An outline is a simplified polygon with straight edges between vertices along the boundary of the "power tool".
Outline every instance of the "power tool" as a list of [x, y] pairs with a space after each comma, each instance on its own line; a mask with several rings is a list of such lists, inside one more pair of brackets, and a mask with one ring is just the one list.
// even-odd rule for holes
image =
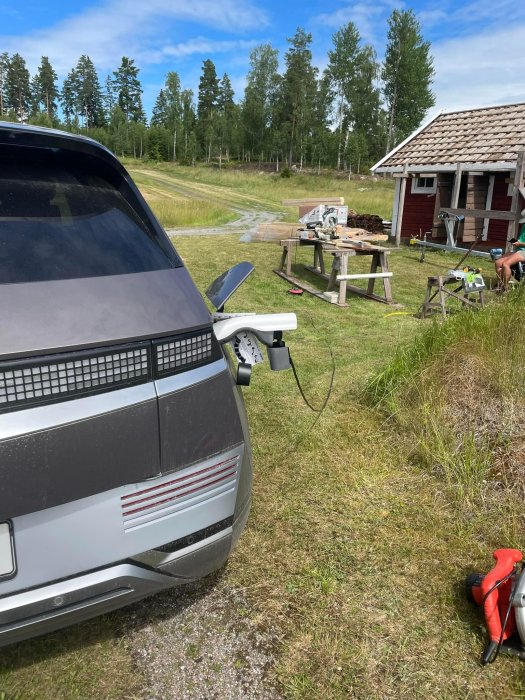
[[514, 655], [525, 661], [525, 569], [523, 565], [523, 555], [519, 550], [504, 548], [493, 551], [493, 556], [497, 564], [485, 575], [478, 573], [471, 574], [466, 578], [467, 597], [478, 605], [483, 608], [489, 638], [480, 662], [484, 665], [494, 662], [500, 651]]

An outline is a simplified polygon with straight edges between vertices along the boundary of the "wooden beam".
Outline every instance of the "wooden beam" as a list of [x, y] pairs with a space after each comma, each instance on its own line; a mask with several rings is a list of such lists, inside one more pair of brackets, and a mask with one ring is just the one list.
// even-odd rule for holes
[[282, 200], [282, 204], [286, 206], [291, 206], [310, 205], [310, 204], [314, 207], [321, 204], [329, 204], [344, 205], [344, 197], [318, 197], [316, 198], [289, 199]]
[[[490, 175], [489, 178], [489, 186], [488, 186], [486, 202], [485, 206], [486, 210], [491, 210], [493, 193], [494, 189], [495, 179], [495, 175]], [[485, 216], [483, 223], [482, 236], [482, 240], [485, 241], [488, 239], [488, 231], [490, 220]]]
[[509, 223], [507, 233], [507, 238], [506, 251], [510, 252], [512, 245], [509, 241], [514, 238], [518, 238], [519, 232], [519, 224], [521, 205], [521, 199], [520, 190], [523, 186], [524, 168], [524, 161], [525, 151], [521, 150], [517, 155], [516, 169], [514, 175], [512, 200], [511, 205], [511, 212], [513, 215], [513, 219]]
[[451, 208], [443, 208], [439, 211], [445, 212], [451, 215], [455, 215], [476, 218], [514, 221], [515, 217], [514, 213], [510, 211], [506, 211], [479, 209]]
[[400, 244], [403, 212], [406, 190], [408, 168], [408, 164], [405, 163], [403, 171], [403, 178], [400, 184], [399, 199], [397, 211], [397, 217], [395, 235], [396, 245], [399, 246]]
[[461, 185], [462, 171], [462, 164], [458, 162], [456, 169], [454, 180], [453, 188], [451, 198], [451, 208], [457, 208], [458, 204]]
[[382, 272], [378, 273], [362, 273], [339, 275], [336, 276], [337, 281], [346, 280], [369, 279], [385, 278], [389, 277], [393, 277], [393, 272]]

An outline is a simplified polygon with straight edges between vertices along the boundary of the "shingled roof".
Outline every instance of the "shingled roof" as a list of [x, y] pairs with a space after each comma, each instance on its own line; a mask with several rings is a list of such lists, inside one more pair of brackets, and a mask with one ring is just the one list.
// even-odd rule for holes
[[425, 127], [415, 133], [372, 168], [380, 172], [384, 169], [401, 169], [405, 164], [409, 165], [411, 170], [416, 166], [453, 166], [458, 163], [477, 163], [481, 164], [514, 163], [517, 158], [517, 153], [525, 148], [525, 103], [440, 114]]

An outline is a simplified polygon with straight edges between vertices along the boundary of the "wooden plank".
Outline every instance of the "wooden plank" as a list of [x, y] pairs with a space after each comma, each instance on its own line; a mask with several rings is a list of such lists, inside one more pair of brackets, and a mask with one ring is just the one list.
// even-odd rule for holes
[[375, 279], [380, 278], [393, 277], [393, 272], [383, 272], [379, 273], [375, 272], [373, 273], [369, 273], [361, 273], [341, 275], [337, 275], [336, 279], [339, 281], [344, 280], [342, 279], [348, 280], [369, 279]]
[[400, 245], [402, 224], [407, 180], [408, 165], [406, 162], [403, 169], [403, 178], [401, 182], [399, 194], [398, 211], [397, 219], [396, 223], [395, 236], [396, 245], [399, 246]]
[[268, 224], [259, 224], [252, 239], [253, 241], [271, 242], [292, 237], [299, 237], [299, 228], [297, 224], [292, 224], [281, 222], [275, 222]]
[[[383, 272], [389, 272], [388, 263], [388, 256], [386, 252], [382, 251], [373, 256], [377, 259], [376, 267], [378, 264]], [[385, 278], [383, 281], [384, 293], [387, 303], [393, 303], [391, 283], [389, 278]], [[374, 284], [373, 279], [369, 284], [369, 286]]]
[[[324, 293], [308, 285], [304, 282], [293, 276], [286, 274], [280, 270], [275, 269], [274, 272], [276, 274], [287, 281], [294, 286], [299, 288], [316, 297], [328, 303], [332, 303], [324, 295]], [[348, 306], [345, 302], [342, 306]], [[337, 304], [338, 306], [341, 304]]]
[[[356, 294], [382, 303], [389, 304], [393, 303], [391, 295], [390, 282], [389, 278], [385, 278], [383, 283], [389, 287], [386, 292], [386, 296], [380, 296], [373, 293], [370, 293], [357, 286], [346, 284], [346, 290]], [[323, 279], [328, 281], [327, 291], [331, 291], [335, 286], [341, 284], [337, 279], [337, 275], [333, 267], [331, 275], [321, 274], [318, 269], [317, 269], [312, 266], [305, 265], [304, 268]], [[282, 273], [280, 276], [284, 276]]]
[[[494, 189], [495, 179], [495, 175], [489, 175], [489, 184], [487, 193], [487, 197], [485, 205], [486, 210], [491, 210], [492, 204], [492, 200]], [[484, 218], [483, 223], [482, 236], [482, 240], [486, 241], [488, 237], [489, 219]]]
[[486, 218], [490, 219], [505, 220], [509, 221], [514, 220], [515, 216], [513, 212], [508, 211], [467, 209], [461, 208], [442, 208], [441, 211], [453, 215], [462, 215], [466, 217], [482, 218], [482, 219]]
[[521, 150], [518, 154], [514, 179], [514, 185], [511, 204], [511, 212], [513, 216], [508, 225], [506, 251], [510, 253], [511, 247], [510, 239], [514, 238], [518, 238], [519, 232], [519, 222], [521, 206], [520, 205], [520, 189], [523, 185], [524, 169], [524, 161], [525, 151]]
[[340, 305], [344, 304], [346, 300], [346, 295], [347, 285], [346, 281], [348, 266], [348, 255], [345, 254], [340, 257], [340, 272], [341, 274], [336, 277], [336, 283], [339, 282], [339, 295], [338, 299]]
[[[373, 274], [377, 272], [377, 269], [380, 262], [380, 258], [381, 254], [377, 252], [373, 254], [370, 270], [370, 273]], [[368, 283], [367, 289], [367, 293], [370, 294], [374, 293], [375, 284], [375, 280], [372, 276]]]
[[451, 208], [456, 208], [458, 204], [461, 185], [462, 173], [462, 164], [458, 162], [456, 169], [453, 186], [451, 198]]
[[344, 205], [344, 197], [311, 197], [313, 198], [289, 199], [282, 200], [282, 204], [286, 206], [304, 206], [312, 204], [312, 208], [318, 205], [323, 204], [329, 204]]

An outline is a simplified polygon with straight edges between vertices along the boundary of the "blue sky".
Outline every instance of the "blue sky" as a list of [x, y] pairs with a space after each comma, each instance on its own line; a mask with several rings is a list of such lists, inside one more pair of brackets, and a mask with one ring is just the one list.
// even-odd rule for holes
[[135, 59], [144, 89], [144, 104], [148, 114], [169, 70], [178, 71], [183, 87], [197, 89], [203, 59], [212, 58], [220, 77], [226, 71], [230, 77], [238, 99], [242, 98], [250, 48], [267, 41], [280, 51], [281, 61], [288, 45], [286, 40], [300, 25], [312, 33], [314, 63], [321, 70], [325, 67], [332, 34], [349, 20], [355, 22], [364, 40], [374, 46], [380, 59], [384, 50], [388, 17], [393, 9], [413, 9], [422, 25], [425, 38], [431, 41], [436, 71], [434, 90], [438, 109], [450, 110], [514, 102], [525, 102], [525, 75], [523, 56], [525, 44], [525, 0], [440, 0], [439, 5], [433, 0], [362, 0], [358, 2], [343, 0], [234, 0], [75, 0], [61, 0], [13, 2], [0, 0], [0, 51], [19, 52], [26, 58], [30, 70], [34, 71], [43, 55], [47, 55], [62, 79], [84, 52], [92, 58], [103, 81], [107, 73], [115, 69], [124, 55]]

